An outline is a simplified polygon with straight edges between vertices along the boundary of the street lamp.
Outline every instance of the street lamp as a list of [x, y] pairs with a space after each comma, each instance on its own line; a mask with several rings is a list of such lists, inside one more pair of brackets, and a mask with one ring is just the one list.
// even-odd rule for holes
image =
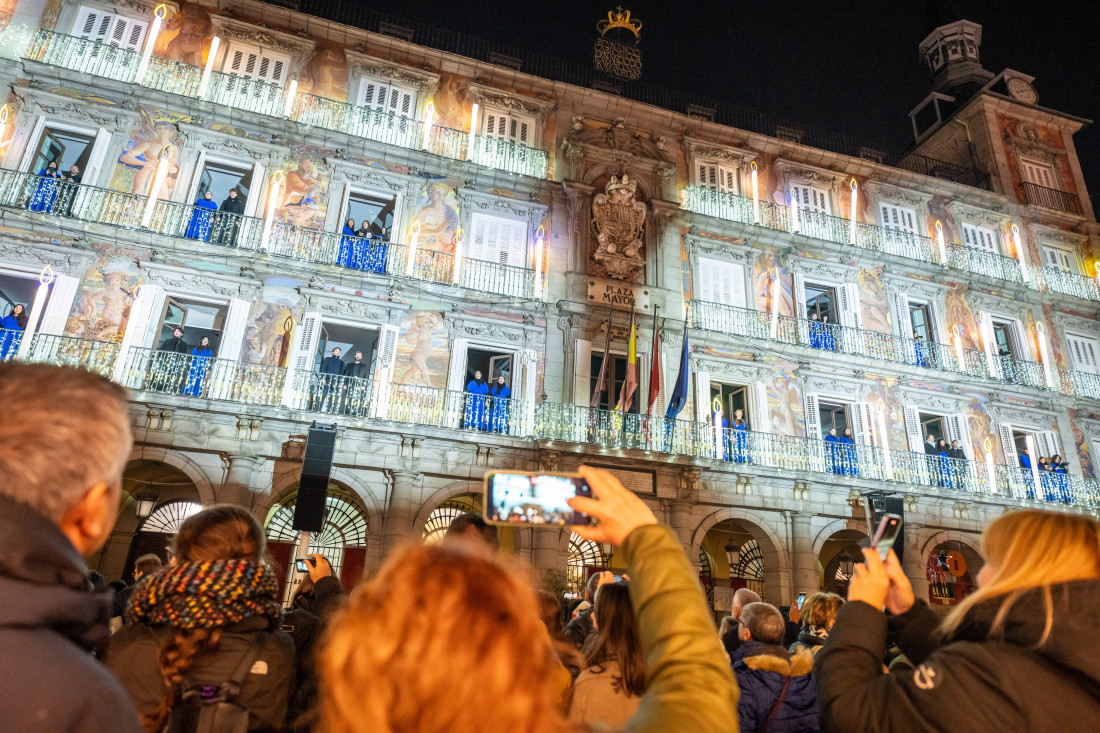
[[614, 546], [611, 542], [600, 543], [606, 570], [611, 570], [611, 561], [613, 556]]
[[735, 572], [740, 564], [740, 547], [731, 540], [727, 542], [724, 548], [729, 566], [729, 575], [731, 579], [735, 577]]
[[150, 516], [158, 500], [157, 496], [150, 494], [143, 494], [135, 497], [135, 509], [138, 519], [144, 520]]

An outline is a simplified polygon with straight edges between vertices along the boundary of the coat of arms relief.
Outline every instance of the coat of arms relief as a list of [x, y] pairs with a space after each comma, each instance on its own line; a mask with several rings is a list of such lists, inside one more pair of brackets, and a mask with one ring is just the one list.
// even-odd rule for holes
[[595, 196], [592, 205], [592, 224], [598, 246], [592, 256], [606, 271], [610, 278], [634, 282], [645, 263], [643, 252], [644, 244], [642, 238], [647, 209], [645, 203], [635, 200], [637, 185], [625, 172], [621, 177], [613, 176], [606, 186], [604, 192]]

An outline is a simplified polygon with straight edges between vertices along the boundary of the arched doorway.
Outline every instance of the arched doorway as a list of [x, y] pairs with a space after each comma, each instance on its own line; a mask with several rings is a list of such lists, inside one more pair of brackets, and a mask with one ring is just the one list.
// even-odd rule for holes
[[592, 540], [582, 538], [575, 533], [571, 533], [568, 546], [567, 574], [569, 585], [569, 592], [579, 594], [575, 597], [583, 597], [585, 586], [590, 576], [607, 568], [607, 560], [600, 545]]
[[[323, 554], [332, 565], [334, 572], [348, 591], [362, 580], [366, 557], [366, 540], [369, 528], [367, 514], [354, 496], [335, 483], [329, 483], [324, 519], [321, 531], [311, 534], [309, 552]], [[296, 493], [272, 507], [265, 522], [269, 553], [276, 567], [284, 604], [289, 603], [293, 591], [300, 579], [291, 571], [293, 562], [297, 555], [300, 532], [292, 528], [296, 497]]]
[[947, 540], [936, 545], [929, 553], [926, 559], [926, 575], [929, 585], [929, 603], [933, 606], [950, 606], [955, 605], [976, 589], [976, 577], [985, 561], [973, 548], [958, 540]]
[[767, 600], [768, 587], [766, 582], [764, 553], [759, 542], [747, 524], [735, 519], [725, 519], [718, 522], [707, 531], [700, 546], [700, 567], [702, 576], [704, 556], [713, 584], [711, 598], [712, 608], [719, 614], [729, 612], [734, 592], [740, 588], [747, 588], [759, 594], [763, 600]]
[[[466, 513], [483, 514], [482, 494], [463, 494], [446, 499], [430, 513], [422, 529], [422, 537], [424, 541], [430, 544], [441, 542], [452, 522], [459, 516]], [[499, 548], [502, 554], [512, 554], [514, 546], [514, 534], [512, 526], [497, 526]]]
[[[827, 592], [835, 593], [846, 598], [849, 584], [855, 565], [863, 561], [862, 552], [859, 542], [867, 538], [866, 534], [858, 530], [844, 529], [833, 534], [824, 542], [819, 555], [819, 561], [823, 576], [820, 587]], [[810, 592], [813, 590], [798, 588], [799, 592]]]

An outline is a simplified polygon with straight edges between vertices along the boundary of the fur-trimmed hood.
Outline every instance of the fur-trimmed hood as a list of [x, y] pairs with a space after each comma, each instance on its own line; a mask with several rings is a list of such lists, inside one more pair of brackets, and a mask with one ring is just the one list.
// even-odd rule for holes
[[750, 641], [741, 647], [749, 646], [743, 657], [734, 663], [733, 667], [741, 696], [738, 709], [741, 731], [755, 731], [761, 727], [786, 686], [787, 691], [774, 719], [768, 729], [769, 733], [805, 733], [818, 730], [816, 685], [812, 673], [814, 657], [811, 650], [801, 649], [792, 654], [780, 646], [772, 646]]
[[814, 656], [810, 650], [805, 648], [798, 649], [794, 654], [790, 654], [780, 646], [770, 647], [764, 648], [753, 654], [742, 658], [743, 663], [750, 669], [777, 673], [786, 677], [797, 677], [809, 674], [813, 670]]

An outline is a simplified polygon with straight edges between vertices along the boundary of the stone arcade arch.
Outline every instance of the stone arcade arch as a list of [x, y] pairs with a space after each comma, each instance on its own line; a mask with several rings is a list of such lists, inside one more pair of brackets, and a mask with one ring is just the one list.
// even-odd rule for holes
[[932, 607], [950, 607], [962, 600], [977, 587], [976, 578], [984, 561], [973, 535], [951, 531], [942, 531], [933, 535], [922, 544], [920, 557], [928, 587], [925, 595], [917, 587], [913, 588], [918, 598], [925, 597]]
[[[761, 564], [763, 573], [762, 594], [768, 602], [780, 605], [789, 602], [790, 560], [782, 539], [773, 526], [769, 517], [758, 512], [738, 507], [728, 507], [716, 511], [704, 518], [697, 527], [692, 537], [689, 557], [697, 558], [703, 550], [709, 558], [715, 583], [714, 605], [718, 612], [728, 612], [732, 589], [729, 583], [729, 565], [727, 561], [724, 546], [733, 529], [741, 531], [744, 541], [741, 546], [747, 545], [745, 561], [741, 563], [742, 569], [747, 571]], [[720, 592], [724, 582], [725, 590]], [[720, 526], [724, 522], [731, 523]]]
[[821, 587], [824, 591], [837, 594], [846, 598], [853, 565], [863, 561], [859, 541], [867, 539], [866, 533], [856, 529], [841, 529], [834, 532], [822, 542], [818, 554], [819, 567], [822, 573]]

